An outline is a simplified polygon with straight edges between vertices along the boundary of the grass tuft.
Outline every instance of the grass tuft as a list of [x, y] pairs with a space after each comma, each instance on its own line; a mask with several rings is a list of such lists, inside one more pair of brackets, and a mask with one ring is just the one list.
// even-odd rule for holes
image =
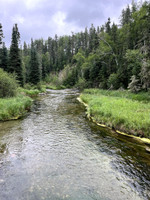
[[88, 111], [89, 113], [97, 122], [102, 123], [110, 127], [114, 127], [119, 130], [138, 136], [141, 136], [150, 137], [150, 97], [148, 93], [145, 93], [133, 94], [127, 91], [110, 91], [94, 89], [87, 89], [81, 94], [80, 99], [81, 97], [82, 101], [89, 105]]
[[28, 110], [30, 110], [31, 104], [32, 106], [32, 99], [29, 97], [21, 95], [19, 95], [19, 96], [11, 98], [4, 99], [0, 99], [0, 121], [4, 121], [8, 120], [17, 119], [25, 115]]

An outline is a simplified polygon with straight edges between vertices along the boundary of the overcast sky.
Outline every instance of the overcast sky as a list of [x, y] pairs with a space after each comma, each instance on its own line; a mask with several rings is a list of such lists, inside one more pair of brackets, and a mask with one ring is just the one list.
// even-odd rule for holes
[[36, 39], [42, 38], [47, 39], [49, 35], [53, 38], [56, 33], [59, 36], [67, 34], [70, 35], [72, 31], [75, 33], [84, 30], [85, 27], [89, 27], [92, 23], [96, 26], [100, 26], [106, 22], [109, 16], [111, 20], [117, 22], [122, 10], [126, 5], [131, 3], [131, 0], [0, 0], [0, 23], [2, 23], [4, 35], [5, 37], [4, 41], [7, 45], [10, 44], [13, 24], [17, 23], [18, 24], [20, 35], [21, 33], [21, 41], [31, 42], [30, 41], [31, 38]]

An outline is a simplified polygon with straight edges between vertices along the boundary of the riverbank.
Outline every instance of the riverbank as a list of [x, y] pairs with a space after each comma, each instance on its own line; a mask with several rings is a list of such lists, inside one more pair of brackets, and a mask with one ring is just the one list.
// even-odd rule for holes
[[62, 86], [57, 86], [52, 84], [48, 84], [44, 83], [45, 84], [41, 84], [33, 86], [32, 86], [28, 84], [23, 88], [19, 87], [17, 90], [17, 94], [15, 97], [9, 98], [0, 98], [0, 121], [5, 121], [18, 119], [24, 116], [30, 109], [32, 105], [33, 99], [37, 97], [40, 94], [46, 94], [46, 89], [54, 89], [52, 90], [64, 89], [64, 87]]
[[43, 86], [40, 90], [36, 88], [24, 89], [26, 88], [18, 88], [17, 90], [17, 94], [15, 97], [7, 98], [0, 98], [0, 121], [5, 121], [18, 119], [24, 116], [30, 110], [33, 103], [33, 99], [41, 93], [45, 93], [46, 92], [46, 88], [44, 87]]
[[33, 100], [30, 97], [22, 95], [18, 95], [18, 96], [11, 98], [6, 98], [2, 99], [1, 97], [0, 102], [0, 121], [4, 121], [18, 119], [23, 116], [30, 110], [32, 103]]
[[131, 93], [127, 91], [107, 91], [96, 89], [87, 89], [83, 91], [84, 92], [80, 95], [80, 99], [87, 105], [87, 112], [88, 116], [93, 118], [92, 119], [97, 123], [103, 125], [110, 128], [114, 130], [117, 130], [134, 136], [150, 138], [150, 98], [148, 93], [134, 94]]
[[[106, 131], [98, 128], [95, 124], [86, 122], [83, 106], [75, 101], [78, 94], [77, 90], [68, 90], [49, 91], [49, 94], [41, 98], [40, 103], [36, 103], [30, 114], [22, 120], [0, 123], [0, 154], [1, 158], [0, 163], [1, 180], [0, 195], [0, 200], [13, 199], [18, 199], [20, 200], [37, 198], [54, 199], [81, 199], [109, 199], [114, 200], [118, 199], [125, 200], [127, 199], [134, 200], [148, 199], [149, 195], [150, 167], [150, 158], [149, 154], [145, 152], [144, 148], [136, 144], [132, 144], [126, 141], [122, 142]], [[54, 186], [51, 191], [52, 184]]]

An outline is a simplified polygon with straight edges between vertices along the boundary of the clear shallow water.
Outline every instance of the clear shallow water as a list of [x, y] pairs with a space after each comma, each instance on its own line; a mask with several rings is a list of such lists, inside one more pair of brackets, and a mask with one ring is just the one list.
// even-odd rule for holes
[[52, 91], [50, 89], [48, 95], [44, 96], [41, 100], [36, 102], [32, 112], [24, 119], [15, 121], [0, 123], [0, 200], [53, 200], [69, 199], [70, 200], [118, 200], [131, 200], [150, 199], [150, 154], [146, 153], [144, 149], [138, 145], [134, 145], [129, 141], [125, 141], [122, 137], [115, 136], [103, 129], [90, 122], [86, 119], [84, 107], [76, 100], [77, 95], [77, 91], [72, 90]]

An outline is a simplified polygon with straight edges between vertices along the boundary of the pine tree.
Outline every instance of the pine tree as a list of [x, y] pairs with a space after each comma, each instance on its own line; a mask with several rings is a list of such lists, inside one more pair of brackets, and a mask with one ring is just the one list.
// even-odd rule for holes
[[2, 41], [3, 35], [2, 24], [0, 22], [0, 68], [2, 68]]
[[55, 60], [54, 67], [56, 70], [57, 72], [58, 70], [58, 38], [57, 34], [55, 34], [54, 45], [54, 50]]
[[44, 80], [48, 72], [49, 65], [50, 65], [49, 53], [47, 51], [47, 53], [42, 55], [42, 79]]
[[[125, 10], [124, 9], [122, 10], [121, 21], [121, 25], [124, 26], [125, 24], [129, 24], [131, 21], [131, 14], [132, 14], [130, 9], [129, 4]], [[135, 9], [134, 7], [133, 9]]]
[[23, 54], [24, 56], [28, 56], [29, 54], [28, 48], [26, 42], [24, 42], [23, 49]]
[[25, 84], [23, 82], [23, 73], [21, 57], [19, 46], [20, 38], [20, 34], [18, 30], [17, 24], [15, 24], [12, 31], [12, 37], [10, 49], [9, 60], [9, 72], [13, 73], [14, 72], [16, 73], [17, 77], [17, 79], [21, 85]]
[[88, 55], [88, 51], [89, 41], [89, 36], [87, 26], [85, 29], [84, 35], [84, 39], [85, 43], [84, 41], [85, 45], [85, 55]]
[[145, 26], [145, 30], [146, 28], [144, 35], [145, 33], [146, 39], [145, 37], [146, 41], [145, 43], [147, 44], [145, 44], [147, 47], [147, 54], [149, 58], [150, 56], [150, 3], [148, 4], [146, 3], [145, 5], [146, 9], [145, 7], [146, 12], [144, 18], [145, 16], [146, 25]]
[[71, 42], [71, 47], [72, 57], [74, 55], [75, 51], [75, 36], [73, 32], [72, 31]]
[[8, 53], [7, 49], [5, 45], [5, 44], [4, 42], [1, 50], [1, 59], [0, 68], [2, 68], [6, 71], [8, 71]]
[[36, 50], [34, 46], [33, 40], [31, 40], [31, 53], [30, 68], [30, 74], [29, 79], [30, 83], [35, 84], [39, 83], [41, 79], [41, 73], [40, 66]]
[[112, 41], [116, 43], [117, 41], [117, 37], [118, 37], [117, 33], [118, 29], [117, 25], [113, 23], [111, 30], [111, 37]]
[[147, 60], [143, 59], [142, 64], [142, 66], [140, 76], [141, 81], [142, 85], [142, 87], [145, 91], [149, 91], [148, 90], [150, 87], [150, 60]]
[[71, 61], [72, 56], [71, 45], [71, 38], [69, 35], [67, 43], [66, 56], [68, 63], [72, 62]]
[[132, 8], [132, 14], [137, 11], [137, 5], [134, 0], [132, 0], [132, 4], [131, 2]]
[[0, 49], [2, 46], [2, 39], [4, 36], [3, 35], [2, 24], [0, 22]]
[[98, 39], [96, 31], [94, 25], [92, 24], [90, 29], [89, 32], [89, 53], [93, 51], [98, 45]]
[[111, 32], [111, 25], [110, 27], [111, 21], [109, 17], [108, 20], [105, 26], [106, 28], [106, 33], [110, 34]]

